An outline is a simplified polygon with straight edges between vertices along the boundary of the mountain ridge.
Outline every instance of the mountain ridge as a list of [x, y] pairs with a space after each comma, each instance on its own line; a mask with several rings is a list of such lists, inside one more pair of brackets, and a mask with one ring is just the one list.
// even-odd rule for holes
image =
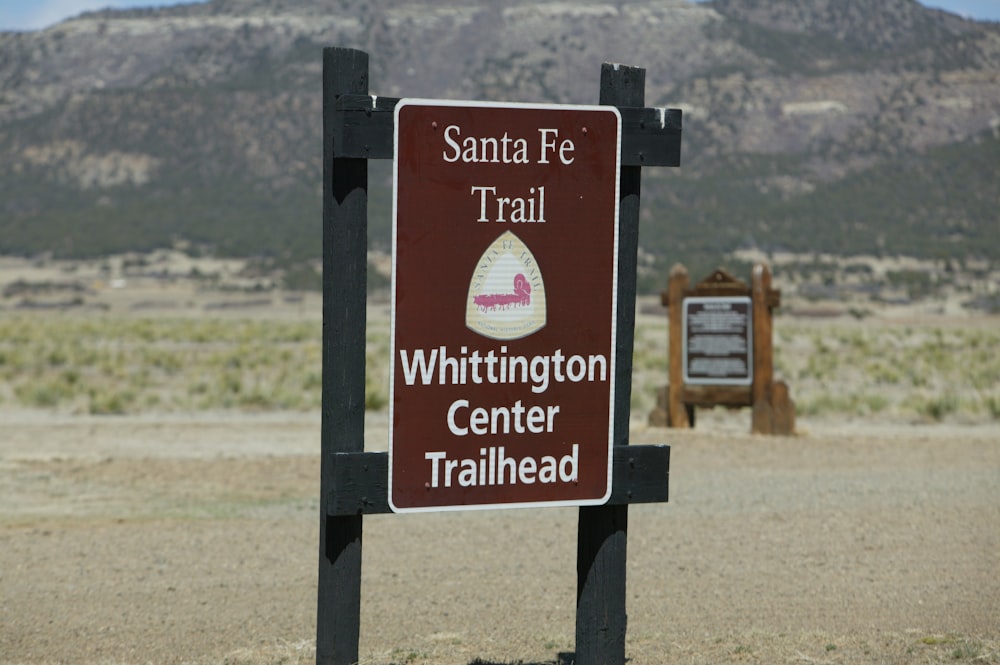
[[[140, 10], [100, 10], [33, 33], [0, 33], [0, 253], [71, 256], [156, 248], [178, 243], [221, 254], [263, 256], [280, 263], [313, 258], [320, 231], [321, 48], [330, 45], [355, 47], [371, 54], [371, 91], [378, 95], [559, 103], [595, 103], [600, 62], [625, 62], [646, 68], [646, 105], [681, 107], [685, 112], [682, 168], [644, 171], [642, 247], [650, 254], [649, 285], [662, 277], [672, 262], [716, 264], [732, 251], [752, 245], [765, 250], [793, 247], [851, 254], [867, 251], [1000, 260], [1000, 225], [989, 207], [1000, 202], [996, 187], [965, 164], [991, 164], [1000, 132], [1000, 26], [971, 21], [905, 0], [870, 3], [853, 0], [718, 0], [708, 2], [458, 2], [328, 0], [304, 6], [280, 0], [214, 0], [206, 3]], [[388, 245], [389, 167], [373, 162], [371, 243], [375, 248]], [[969, 188], [945, 175], [969, 172]], [[955, 193], [931, 185], [947, 180]]]

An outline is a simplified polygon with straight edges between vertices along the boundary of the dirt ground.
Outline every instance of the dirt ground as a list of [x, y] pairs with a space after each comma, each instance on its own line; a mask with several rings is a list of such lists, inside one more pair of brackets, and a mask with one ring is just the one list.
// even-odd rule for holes
[[[800, 423], [797, 437], [750, 436], [748, 413], [726, 414], [700, 414], [697, 431], [639, 429], [631, 440], [672, 445], [670, 503], [630, 507], [627, 654], [631, 663], [1000, 663], [1000, 426], [987, 426]], [[319, 501], [319, 416], [292, 414], [257, 416], [53, 417], [27, 411], [0, 415], [0, 664], [222, 663], [309, 663], [314, 657]], [[576, 510], [557, 508], [369, 517], [365, 519], [361, 647], [362, 663], [569, 663], [574, 646]], [[369, 423], [368, 449], [385, 449], [384, 413]]]

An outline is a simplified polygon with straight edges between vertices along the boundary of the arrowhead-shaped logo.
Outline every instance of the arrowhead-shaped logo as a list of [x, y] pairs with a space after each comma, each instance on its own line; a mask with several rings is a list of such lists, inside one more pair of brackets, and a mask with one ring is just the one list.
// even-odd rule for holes
[[546, 296], [541, 271], [531, 252], [519, 237], [508, 231], [499, 236], [486, 250], [478, 261], [470, 282], [466, 311], [466, 326], [479, 334], [493, 339], [508, 340], [523, 338], [543, 328], [546, 323]]

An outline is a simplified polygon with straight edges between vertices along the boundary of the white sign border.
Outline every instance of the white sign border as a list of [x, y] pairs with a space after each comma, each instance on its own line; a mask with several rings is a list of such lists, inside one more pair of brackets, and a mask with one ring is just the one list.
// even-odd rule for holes
[[[388, 426], [388, 504], [393, 513], [416, 513], [548, 507], [563, 507], [604, 505], [612, 494], [614, 444], [618, 319], [618, 250], [620, 242], [620, 218], [622, 119], [618, 107], [607, 105], [571, 105], [476, 101], [472, 100], [447, 100], [416, 98], [401, 98], [394, 110], [392, 216], [392, 268], [390, 306], [390, 348]], [[486, 504], [459, 504], [417, 507], [399, 507], [393, 503], [393, 474], [394, 408], [396, 361], [396, 317], [398, 186], [399, 114], [407, 106], [459, 107], [569, 111], [594, 111], [614, 113], [617, 123], [617, 128], [614, 188], [614, 236], [612, 262], [612, 295], [609, 394], [610, 404], [608, 428], [607, 477], [605, 495], [596, 499], [514, 502]]]

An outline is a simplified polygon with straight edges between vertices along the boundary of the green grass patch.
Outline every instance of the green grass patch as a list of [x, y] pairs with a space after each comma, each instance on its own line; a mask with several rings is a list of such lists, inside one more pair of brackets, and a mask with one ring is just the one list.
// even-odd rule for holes
[[[0, 405], [8, 407], [103, 415], [218, 410], [255, 412], [319, 410], [322, 391], [322, 331], [320, 321], [241, 319], [177, 319], [20, 313], [0, 316]], [[775, 322], [775, 372], [788, 382], [800, 416], [897, 417], [921, 422], [1000, 421], [1000, 331], [987, 327], [927, 326], [900, 327], [889, 325], [798, 322], [779, 318]], [[637, 323], [633, 356], [632, 421], [642, 423], [655, 404], [657, 389], [667, 383], [666, 317], [644, 317]], [[388, 404], [390, 352], [388, 326], [377, 320], [368, 324], [364, 402], [368, 410], [383, 410]]]
[[113, 317], [92, 318], [37, 315], [22, 315], [0, 318], [0, 400], [21, 407], [103, 415], [163, 411], [230, 410], [254, 411], [319, 409], [321, 395], [321, 328], [320, 323], [248, 320], [140, 319]]
[[[965, 327], [950, 324], [907, 326], [870, 322], [820, 322], [786, 319], [779, 316], [775, 319], [774, 338], [775, 375], [787, 381], [799, 416], [811, 417], [842, 417], [891, 419], [933, 423], [950, 421], [977, 422], [1000, 420], [1000, 330], [979, 324]], [[667, 383], [666, 321], [647, 318], [638, 323], [634, 353], [633, 414], [651, 409], [657, 388]]]

